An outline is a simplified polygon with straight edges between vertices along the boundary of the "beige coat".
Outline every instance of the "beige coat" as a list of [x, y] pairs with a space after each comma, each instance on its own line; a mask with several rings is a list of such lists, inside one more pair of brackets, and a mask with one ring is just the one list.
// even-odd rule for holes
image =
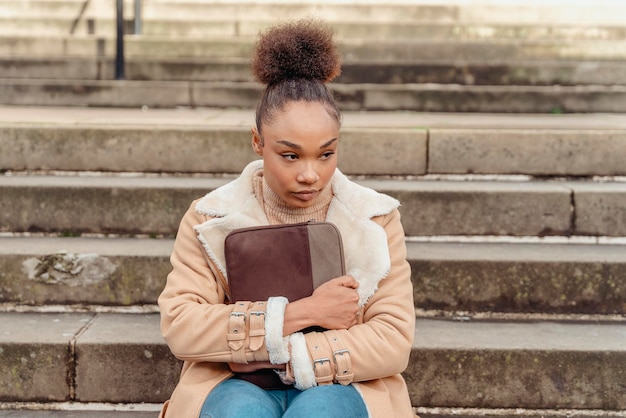
[[[396, 200], [351, 182], [338, 169], [331, 181], [334, 195], [326, 219], [337, 225], [342, 234], [347, 272], [359, 281], [358, 291], [362, 308], [359, 324], [349, 329], [291, 336], [288, 355], [303, 389], [320, 383], [316, 360], [321, 356], [312, 350], [315, 344], [322, 355], [332, 359], [333, 382], [353, 383], [364, 399], [371, 418], [414, 417], [406, 385], [401, 375], [408, 363], [414, 333], [415, 315], [409, 265], [406, 259], [405, 239]], [[179, 384], [163, 408], [160, 417], [197, 418], [204, 400], [215, 386], [232, 375], [227, 363], [245, 357], [246, 361], [270, 360], [272, 346], [268, 354], [269, 332], [259, 348], [258, 338], [252, 348], [249, 335], [242, 348], [230, 345], [226, 335], [231, 335], [233, 305], [225, 304], [228, 284], [219, 278], [225, 276], [223, 246], [225, 235], [236, 228], [267, 224], [267, 219], [253, 192], [252, 179], [254, 172], [262, 168], [262, 161], [256, 161], [247, 166], [240, 177], [193, 203], [182, 219], [171, 258], [173, 269], [158, 301], [161, 312], [161, 330], [173, 354], [184, 362]], [[260, 329], [264, 333], [272, 327], [268, 320]]]

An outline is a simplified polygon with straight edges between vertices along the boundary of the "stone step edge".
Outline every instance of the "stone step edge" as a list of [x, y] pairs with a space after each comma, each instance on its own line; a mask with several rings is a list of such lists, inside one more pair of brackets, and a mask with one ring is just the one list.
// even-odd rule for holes
[[[626, 176], [553, 176], [549, 177], [520, 174], [507, 175], [493, 174], [426, 174], [424, 175], [346, 175], [351, 180], [366, 187], [389, 194], [400, 192], [477, 192], [486, 191], [504, 193], [510, 192], [517, 187], [526, 192], [583, 193], [593, 190], [626, 193]], [[49, 171], [10, 171], [0, 174], [0, 188], [14, 188], [19, 187], [32, 189], [46, 187], [90, 190], [95, 189], [135, 189], [158, 190], [164, 189], [179, 190], [198, 190], [205, 194], [237, 178], [238, 173], [169, 173], [147, 172]], [[510, 239], [525, 240], [530, 236], [518, 235], [461, 234], [457, 235], [426, 235], [408, 234], [416, 240], [466, 241], [479, 239], [505, 241]], [[567, 239], [568, 242], [597, 239], [603, 235], [578, 235], [574, 233], [556, 237], [532, 236], [543, 241], [553, 239], [560, 240]], [[17, 234], [38, 234], [38, 232], [21, 231]], [[54, 232], [43, 232], [44, 236], [54, 236]], [[614, 238], [621, 238], [617, 235], [609, 235]], [[14, 231], [4, 231], [0, 233], [10, 233]]]
[[[530, 240], [515, 243], [475, 242], [416, 242], [407, 240], [407, 260], [412, 267], [416, 312], [419, 317], [452, 317], [456, 319], [479, 318], [504, 320], [511, 319], [615, 320], [626, 314], [623, 303], [625, 299], [623, 274], [626, 269], [626, 240], [622, 238], [621, 243], [583, 244], [548, 244]], [[171, 269], [169, 258], [173, 245], [173, 239], [105, 237], [77, 238], [41, 236], [20, 236], [0, 237], [0, 263], [5, 267], [5, 280], [0, 311], [153, 313], [158, 310], [155, 304]], [[67, 275], [67, 267], [53, 270], [46, 268], [52, 261], [71, 266], [82, 266], [89, 274]]]
[[[405, 215], [403, 224], [407, 235], [472, 235], [563, 236], [577, 235], [622, 237], [626, 235], [626, 226], [622, 219], [623, 207], [621, 203], [626, 196], [626, 183], [614, 183], [577, 181], [483, 182], [414, 180], [404, 179], [354, 179], [357, 183], [400, 199], [403, 204], [399, 211]], [[192, 201], [229, 181], [223, 177], [106, 177], [0, 176], [0, 187], [8, 198], [15, 199], [11, 205], [4, 201], [5, 221], [2, 230], [8, 232], [30, 231], [79, 233], [84, 232], [108, 232], [126, 235], [142, 234], [167, 235], [175, 233], [183, 213]], [[75, 204], [95, 205], [99, 212], [116, 213], [117, 217], [78, 217], [78, 207], [68, 205], [69, 192]], [[132, 198], [137, 198], [135, 204], [143, 210], [150, 210], [153, 216], [151, 223], [136, 223], [126, 205]], [[462, 219], [440, 211], [437, 206], [450, 196], [458, 196], [455, 207], [467, 212], [467, 218]], [[45, 191], [49, 206], [44, 212], [27, 202]], [[148, 207], [149, 199], [165, 199], [167, 206]], [[19, 204], [27, 205], [21, 212], [16, 209]], [[488, 213], [491, 217], [489, 223], [484, 220]], [[602, 217], [597, 216], [597, 209], [601, 209]], [[418, 204], [421, 212], [415, 212]], [[137, 193], [145, 194], [142, 199]]]
[[[412, 359], [405, 373], [414, 405], [476, 407], [485, 405], [506, 407], [549, 408], [562, 407], [620, 410], [624, 402], [617, 385], [610, 386], [605, 399], [597, 400], [596, 393], [606, 383], [620, 381], [620, 365], [626, 353], [623, 346], [624, 324], [534, 322], [504, 323], [476, 321], [464, 323], [431, 319], [418, 319], [416, 330], [416, 337], [412, 346]], [[108, 314], [81, 314], [57, 315], [1, 313], [8, 327], [3, 340], [8, 343], [12, 342], [11, 334], [24, 346], [50, 339], [51, 344], [45, 346], [64, 353], [64, 341], [70, 341], [82, 360], [75, 369], [76, 400], [95, 402], [135, 402], [142, 401], [161, 402], [177, 380], [179, 364], [169, 353], [160, 333], [158, 315], [150, 314], [135, 316]], [[159, 382], [159, 390], [149, 395], [145, 391], [129, 395], [120, 384], [119, 370], [128, 370], [129, 362], [137, 364], [138, 370], [154, 367], [155, 361], [164, 362], [168, 369], [168, 390], [163, 393]], [[505, 378], [495, 382], [484, 372], [485, 360], [494, 366], [488, 369], [493, 374], [502, 372], [513, 373], [515, 368], [523, 366], [529, 376], [534, 374], [549, 385], [539, 394], [533, 390], [526, 390], [523, 403], [519, 404], [518, 386]], [[571, 377], [583, 372], [589, 384], [585, 388], [585, 394], [575, 393], [576, 386], [566, 387], [566, 393], [555, 393], [549, 382], [554, 378], [550, 373], [558, 368], [558, 377], [569, 382]], [[445, 399], [439, 399], [435, 387], [428, 387], [433, 382], [427, 377], [443, 366], [447, 372], [432, 378], [452, 385]], [[486, 404], [479, 399], [483, 397], [483, 390], [494, 391], [495, 397]], [[469, 388], [461, 381], [473, 380], [477, 373], [481, 375], [477, 387]], [[63, 366], [54, 365], [55, 379], [63, 379]], [[112, 374], [94, 380], [89, 377], [109, 369]], [[65, 399], [62, 387], [55, 396], [47, 399], [60, 401]], [[89, 368], [88, 374], [86, 363], [102, 358], [103, 363]], [[115, 385], [109, 393], [103, 393], [100, 384]], [[129, 376], [125, 384], [134, 385], [131, 380], [142, 379], [140, 372], [137, 376]], [[604, 374], [592, 375], [596, 365], [602, 365]], [[128, 356], [120, 357], [119, 349], [123, 345], [128, 351]], [[457, 364], [465, 371], [456, 377]], [[514, 374], [509, 377], [515, 381], [525, 378]], [[570, 396], [565, 404], [561, 402], [561, 396]], [[25, 328], [26, 323], [40, 325]], [[582, 359], [590, 359], [592, 364], [586, 364]], [[18, 400], [38, 399], [32, 398], [12, 398]], [[585, 335], [595, 335], [593, 340]]]
[[[593, 84], [604, 85], [623, 84], [623, 77], [609, 73], [622, 71], [626, 61], [596, 61], [585, 59], [567, 61], [549, 60], [517, 60], [513, 61], [500, 59], [490, 60], [425, 60], [379, 61], [371, 59], [345, 59], [342, 65], [342, 73], [336, 81], [348, 84], [373, 83], [401, 84], [414, 82], [418, 79], [427, 82], [455, 83], [467, 85], [553, 85], [568, 85]], [[125, 59], [126, 79], [140, 81], [247, 81], [254, 81], [249, 69], [249, 60], [244, 58], [160, 57], [131, 56]], [[5, 78], [24, 78], [115, 80], [114, 70], [115, 56], [72, 56], [50, 57], [13, 55], [0, 57], [0, 65], [7, 70]], [[44, 75], [45, 66], [49, 66], [50, 75]], [[367, 71], [376, 71], [375, 75], [362, 75]], [[446, 70], [452, 74], [435, 74]]]
[[[440, 39], [431, 40], [417, 39], [404, 39], [391, 42], [381, 39], [370, 40], [367, 46], [363, 46], [361, 40], [347, 39], [342, 42], [342, 52], [347, 59], [386, 61], [411, 59], [426, 62], [436, 62], [445, 57], [449, 60], [455, 59], [468, 62], [477, 56], [481, 57], [481, 62], [505, 58], [509, 62], [547, 60], [558, 62], [585, 61], [596, 61], [607, 62], [622, 61], [626, 52], [620, 40], [526, 40], [522, 41], [513, 39], [454, 40]], [[125, 41], [125, 54], [127, 58], [136, 57], [165, 57], [172, 58], [193, 57], [197, 58], [211, 56], [224, 59], [237, 57], [249, 61], [254, 44], [254, 37], [208, 37], [126, 36]], [[38, 57], [58, 56], [79, 57], [116, 57], [115, 36], [75, 35], [49, 35], [44, 38], [23, 34], [0, 34], [0, 50], [5, 51], [8, 56], [21, 56], [25, 53]], [[179, 45], [179, 50], [172, 50], [173, 45]]]
[[[502, 235], [436, 235], [430, 236], [406, 235], [407, 245], [428, 243], [449, 244], [522, 244], [553, 245], [626, 245], [626, 236], [587, 236], [581, 235], [559, 236], [524, 236]], [[76, 240], [83, 238], [141, 240], [139, 239], [169, 241], [173, 242], [171, 237], [156, 236], [148, 234], [122, 235], [111, 233], [84, 233], [79, 237], [71, 237]], [[7, 238], [44, 239], [67, 238], [60, 232], [0, 232], [0, 239]]]
[[[431, 310], [415, 308], [416, 319], [431, 320], [442, 320], [458, 322], [500, 322], [523, 323], [535, 323], [544, 322], [553, 323], [626, 324], [626, 315], [618, 314], [560, 314], [538, 313], [492, 312], [483, 311], [479, 312]], [[76, 313], [111, 314], [136, 315], [157, 314], [161, 311], [156, 304], [150, 305], [120, 306], [92, 305], [31, 305], [11, 303], [0, 303], [0, 314], [7, 313], [71, 314]]]
[[[455, 417], [464, 418], [476, 417], [489, 418], [510, 418], [514, 417], [525, 418], [620, 418], [626, 417], [626, 411], [589, 410], [581, 409], [542, 409], [508, 408], [490, 409], [486, 408], [414, 407], [414, 412], [422, 418], [451, 418]], [[115, 404], [111, 403], [65, 402], [0, 402], [0, 411], [6, 411], [11, 412], [11, 416], [17, 418], [37, 418], [29, 415], [48, 411], [71, 412], [83, 412], [87, 418], [106, 418], [108, 414], [114, 414], [118, 412], [134, 413], [137, 417], [147, 416], [146, 412], [157, 414], [161, 409], [162, 403], [133, 403]]]
[[[389, 85], [367, 84], [332, 84], [331, 89], [337, 97], [340, 110], [381, 111], [467, 112], [493, 113], [505, 109], [512, 113], [626, 113], [626, 85], [528, 86], [494, 86], [423, 84]], [[214, 82], [159, 82], [104, 80], [77, 80], [69, 81], [46, 79], [10, 79], [2, 78], [0, 82], [1, 103], [7, 105], [92, 106], [177, 108], [175, 107], [230, 107], [250, 109], [255, 107], [262, 90], [257, 83], [237, 82], [220, 83]]]
[[[49, 106], [0, 105], [0, 124], [30, 124], [69, 127], [113, 126], [124, 127], [130, 126], [169, 127], [173, 129], [182, 127], [213, 128], [223, 127], [249, 129], [254, 122], [254, 109], [228, 109], [212, 107], [165, 109], [114, 107]], [[520, 129], [537, 130], [575, 130], [579, 129], [594, 130], [626, 130], [626, 113], [547, 114], [541, 113], [525, 113], [521, 114], [501, 113], [480, 113], [452, 112], [448, 113], [404, 111], [370, 111], [366, 112], [346, 110], [342, 112], [344, 128], [381, 128], [414, 129], [419, 126], [429, 129], [497, 129], [516, 130]]]
[[[426, 180], [495, 181], [526, 181], [534, 179], [589, 179], [593, 181], [626, 181], [626, 167], [623, 163], [626, 140], [626, 129], [513, 129], [471, 129], [429, 128], [416, 119], [414, 128], [375, 128], [344, 126], [341, 134], [339, 167], [344, 174], [372, 178], [415, 176]], [[154, 125], [139, 124], [118, 126], [104, 122], [73, 124], [61, 120], [56, 124], [44, 121], [9, 122], [0, 120], [0, 145], [4, 152], [0, 157], [0, 164], [7, 175], [120, 175], [179, 175], [239, 174], [248, 163], [259, 158], [250, 147], [250, 127], [205, 125], [187, 126], [160, 124], [156, 119]], [[229, 152], [229, 159], [205, 151], [214, 147]], [[580, 157], [581, 149], [590, 150], [585, 158]]]
[[[342, 72], [336, 82], [348, 84], [363, 83], [396, 84], [417, 82], [452, 83], [463, 85], [528, 85], [539, 86], [560, 85], [564, 86], [585, 85], [613, 85], [626, 84], [623, 72], [626, 62], [592, 62], [588, 60], [564, 62], [550, 61], [527, 61], [505, 62], [501, 60], [485, 62], [481, 61], [456, 62], [452, 60], [427, 62], [378, 62], [370, 60], [343, 61]], [[249, 69], [248, 60], [240, 59], [219, 60], [213, 59], [197, 59], [130, 57], [125, 60], [125, 76], [127, 80], [172, 81], [254, 81]], [[97, 80], [115, 80], [114, 57], [23, 57], [0, 57], [0, 66], [5, 69], [5, 78], [24, 79], [36, 79], [40, 78], [74, 80], [90, 79]]]
[[[419, 19], [403, 14], [385, 17], [380, 14], [376, 17], [366, 16], [335, 16], [324, 14], [325, 10], [320, 9], [313, 11], [296, 11], [289, 18], [294, 19], [305, 18], [313, 16], [322, 19], [334, 29], [338, 37], [354, 37], [346, 28], [358, 28], [365, 25], [376, 27], [412, 28], [417, 27], [432, 28], [467, 28], [476, 30], [476, 36], [488, 37], [492, 34], [482, 29], [490, 29], [497, 34], [500, 29], [511, 35], [532, 33], [536, 30], [549, 35], [589, 33], [602, 39], [600, 31], [614, 31], [620, 34], [625, 21], [583, 22], [579, 20], [563, 21], [515, 21], [477, 20], [440, 20], [425, 18]], [[216, 15], [206, 16], [199, 16], [197, 11], [189, 11], [187, 16], [156, 15], [143, 13], [141, 17], [142, 27], [142, 36], [162, 36], [163, 32], [152, 32], [153, 27], [162, 30], [181, 25], [204, 25], [209, 34], [214, 34], [213, 27], [218, 27], [226, 31], [226, 35], [255, 36], [258, 31], [281, 21], [281, 16], [225, 15], [211, 10]], [[66, 15], [19, 13], [6, 13], [0, 17], [0, 21], [7, 21], [12, 23], [37, 24], [45, 21], [51, 28], [76, 25], [75, 30], [82, 34], [94, 34], [85, 31], [107, 30], [116, 27], [115, 8], [111, 7], [109, 16], [105, 16], [103, 11], [94, 13], [90, 11], [77, 17], [74, 13]], [[135, 16], [124, 13], [125, 21], [133, 21]], [[371, 6], [355, 3], [348, 6], [360, 8]], [[126, 27], [127, 34], [134, 35], [133, 27]], [[456, 29], [453, 33], [458, 36], [463, 32]], [[388, 10], [389, 5], [378, 4]], [[415, 6], [407, 5], [414, 12]], [[618, 7], [617, 12], [626, 10]]]

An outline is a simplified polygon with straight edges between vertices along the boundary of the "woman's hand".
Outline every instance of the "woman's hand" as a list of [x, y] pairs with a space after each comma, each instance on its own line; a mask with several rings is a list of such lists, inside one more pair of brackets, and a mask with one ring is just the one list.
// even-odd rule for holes
[[251, 362], [247, 364], [241, 363], [235, 363], [229, 362], [228, 364], [231, 370], [235, 373], [247, 373], [256, 371], [262, 369], [284, 369], [286, 365], [276, 365], [272, 364], [268, 361], [258, 361], [256, 362]]
[[352, 276], [342, 276], [331, 280], [323, 284], [316, 289], [311, 297], [312, 302], [316, 319], [316, 325], [329, 329], [347, 329], [356, 324], [359, 310], [358, 304], [359, 298], [357, 291], [359, 284]]
[[324, 283], [316, 289], [311, 296], [288, 304], [285, 311], [284, 336], [311, 326], [320, 326], [327, 329], [347, 329], [357, 324], [359, 309], [358, 305], [359, 297], [356, 290], [360, 284], [351, 276], [342, 276]]

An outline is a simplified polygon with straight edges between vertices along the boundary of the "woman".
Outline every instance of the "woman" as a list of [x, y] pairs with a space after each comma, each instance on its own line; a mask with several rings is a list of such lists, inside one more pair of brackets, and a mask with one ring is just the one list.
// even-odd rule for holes
[[[256, 112], [256, 125], [252, 130], [252, 148], [261, 159], [246, 166], [240, 177], [193, 203], [182, 220], [171, 258], [173, 269], [159, 299], [162, 332], [173, 354], [184, 362], [179, 384], [161, 412], [161, 417], [376, 417], [413, 417], [407, 387], [400, 373], [406, 368], [411, 350], [415, 318], [407, 257], [397, 200], [351, 182], [336, 168], [341, 116], [326, 84], [340, 73], [340, 62], [330, 29], [316, 21], [301, 21], [272, 28], [260, 36], [252, 66], [254, 75], [266, 88]], [[231, 230], [248, 226], [302, 222], [312, 220], [332, 222], [341, 230], [347, 274], [324, 283], [309, 297], [292, 302], [280, 297], [243, 304], [229, 304], [227, 274], [224, 259], [224, 239]], [[261, 370], [278, 377], [283, 387], [266, 390], [239, 377]], [[232, 345], [233, 326], [247, 335], [242, 347]], [[328, 331], [304, 333], [299, 331], [311, 326], [321, 326]], [[259, 338], [251, 345], [250, 331]], [[250, 313], [263, 312], [252, 320]]]

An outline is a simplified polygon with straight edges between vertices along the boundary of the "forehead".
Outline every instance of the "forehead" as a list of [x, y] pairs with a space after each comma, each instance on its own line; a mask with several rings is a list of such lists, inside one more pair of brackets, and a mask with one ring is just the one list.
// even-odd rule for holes
[[318, 102], [311, 102], [297, 101], [288, 103], [284, 110], [276, 112], [271, 123], [263, 126], [264, 137], [268, 138], [287, 139], [296, 139], [300, 137], [324, 137], [326, 140], [338, 137], [339, 127], [338, 122], [329, 113], [323, 104]]

